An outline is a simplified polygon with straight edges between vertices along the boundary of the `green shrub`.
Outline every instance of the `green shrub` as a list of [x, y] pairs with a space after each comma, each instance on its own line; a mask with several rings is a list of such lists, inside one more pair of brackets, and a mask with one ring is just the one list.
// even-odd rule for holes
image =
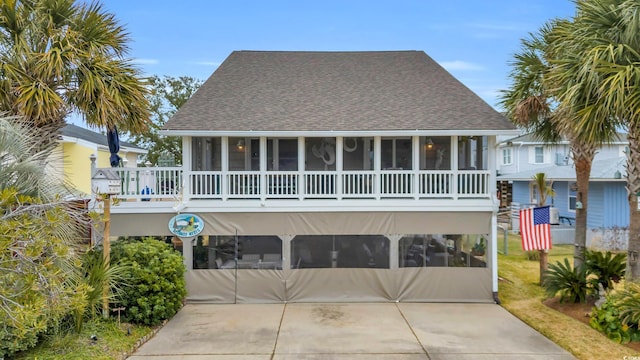
[[585, 253], [585, 265], [590, 273], [595, 274], [598, 278], [598, 283], [602, 284], [604, 289], [608, 290], [613, 288], [613, 283], [618, 283], [624, 276], [626, 269], [626, 256], [623, 254], [619, 254], [613, 255], [609, 250], [605, 253], [598, 251], [593, 251], [587, 250]]
[[631, 341], [640, 341], [640, 332], [638, 329], [637, 325], [629, 325], [622, 319], [617, 299], [610, 295], [603, 304], [598, 308], [594, 308], [591, 313], [590, 326], [595, 329], [603, 333], [610, 339], [619, 343], [625, 344]]
[[155, 325], [173, 316], [180, 308], [186, 293], [186, 289], [184, 277], [185, 268], [181, 254], [173, 249], [170, 245], [153, 239], [147, 238], [140, 242], [131, 242], [121, 241], [113, 243], [111, 256], [112, 264], [119, 264], [129, 267], [130, 276], [127, 286], [123, 287], [121, 298], [117, 305], [125, 307], [124, 316], [125, 321], [149, 325]]
[[82, 293], [84, 300], [84, 306], [79, 306], [73, 310], [72, 315], [76, 332], [80, 332], [87, 316], [93, 317], [100, 314], [102, 310], [103, 292], [104, 287], [107, 286], [109, 290], [107, 296], [110, 304], [114, 304], [122, 292], [122, 286], [126, 284], [129, 270], [126, 266], [115, 264], [106, 267], [102, 248], [96, 248], [88, 251], [80, 256], [81, 265], [72, 281], [77, 293]]
[[619, 292], [617, 298], [616, 305], [619, 311], [619, 315], [624, 324], [628, 324], [637, 328], [640, 327], [640, 284], [634, 283], [628, 283], [627, 288]]
[[526, 251], [525, 254], [526, 259], [532, 261], [539, 261], [540, 259], [540, 254], [539, 250], [533, 250], [531, 251]]
[[573, 303], [582, 302], [586, 302], [587, 296], [595, 292], [592, 282], [587, 279], [589, 274], [586, 267], [573, 268], [569, 262], [565, 257], [564, 263], [558, 262], [549, 265], [544, 277], [543, 286], [547, 294], [552, 297], [560, 294], [560, 302], [567, 300]]

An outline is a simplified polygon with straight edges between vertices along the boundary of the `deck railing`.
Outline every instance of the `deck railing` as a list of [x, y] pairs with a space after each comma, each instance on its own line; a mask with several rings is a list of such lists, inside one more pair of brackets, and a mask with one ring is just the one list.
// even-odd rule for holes
[[486, 170], [446, 170], [442, 171], [428, 170], [338, 171], [270, 171], [266, 172], [254, 171], [197, 171], [185, 172], [181, 167], [155, 168], [113, 168], [120, 177], [122, 186], [120, 198], [147, 201], [153, 199], [169, 200], [226, 199], [370, 199], [401, 198], [413, 199], [434, 198], [451, 199], [466, 198], [490, 198], [490, 172]]

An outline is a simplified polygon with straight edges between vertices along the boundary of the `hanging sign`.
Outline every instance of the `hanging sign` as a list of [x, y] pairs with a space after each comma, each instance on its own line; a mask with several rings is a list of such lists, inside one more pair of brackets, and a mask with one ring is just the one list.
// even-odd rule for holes
[[179, 214], [170, 219], [168, 224], [169, 230], [175, 235], [179, 237], [192, 237], [198, 235], [202, 231], [204, 227], [204, 223], [202, 219], [198, 216], [193, 214]]

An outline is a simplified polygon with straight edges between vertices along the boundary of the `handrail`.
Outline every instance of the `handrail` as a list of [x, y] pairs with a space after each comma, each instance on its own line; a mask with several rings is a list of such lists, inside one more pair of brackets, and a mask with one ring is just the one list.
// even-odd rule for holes
[[261, 199], [340, 199], [359, 198], [364, 199], [411, 198], [416, 199], [437, 198], [446, 199], [471, 198], [490, 199], [490, 170], [394, 170], [290, 171], [186, 171], [179, 167], [152, 167], [150, 168], [120, 168], [112, 169], [120, 176], [122, 187], [119, 197], [125, 199], [148, 201], [155, 199], [166, 200], [174, 200], [179, 194], [184, 201], [191, 199]]

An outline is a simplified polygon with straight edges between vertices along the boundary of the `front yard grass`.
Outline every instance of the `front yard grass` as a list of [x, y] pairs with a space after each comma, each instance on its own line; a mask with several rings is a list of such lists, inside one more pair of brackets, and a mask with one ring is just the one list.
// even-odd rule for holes
[[[626, 357], [639, 355], [633, 349], [609, 340], [606, 336], [587, 325], [564, 314], [550, 308], [542, 303], [546, 298], [544, 290], [539, 284], [539, 261], [527, 260], [525, 254], [521, 248], [519, 235], [510, 234], [508, 244], [508, 255], [499, 254], [499, 297], [504, 308], [547, 337], [571, 353], [578, 358], [583, 360], [608, 358], [613, 359], [622, 359]], [[549, 265], [568, 257], [572, 263], [573, 255], [573, 245], [557, 245], [549, 252]], [[498, 241], [500, 251], [503, 247], [503, 239], [501, 234]]]
[[[66, 359], [82, 359], [103, 360], [124, 359], [131, 354], [139, 340], [149, 335], [153, 331], [152, 327], [129, 324], [119, 324], [113, 319], [106, 320], [95, 319], [86, 321], [80, 334], [70, 329], [68, 333], [60, 333], [46, 337], [34, 348], [17, 354], [11, 359], [20, 360], [34, 359], [43, 360]], [[95, 341], [91, 339], [93, 334], [97, 337]]]

